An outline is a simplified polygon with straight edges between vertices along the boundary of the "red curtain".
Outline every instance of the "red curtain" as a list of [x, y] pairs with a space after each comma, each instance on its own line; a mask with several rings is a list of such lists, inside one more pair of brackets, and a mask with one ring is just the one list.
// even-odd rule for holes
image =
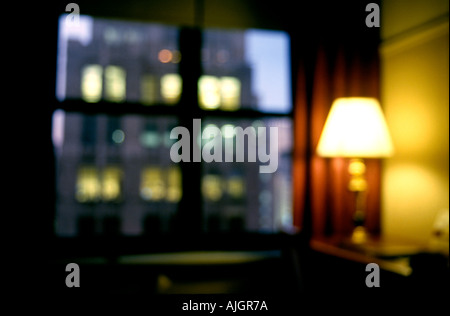
[[[316, 29], [314, 33], [297, 39], [299, 45], [293, 50], [297, 57], [296, 97], [294, 112], [294, 137], [295, 141], [293, 165], [294, 199], [294, 224], [303, 231], [308, 232], [313, 236], [345, 236], [351, 233], [353, 226], [352, 216], [355, 210], [354, 196], [347, 188], [349, 177], [347, 169], [349, 160], [342, 158], [321, 158], [315, 152], [327, 115], [334, 99], [341, 97], [358, 96], [379, 97], [379, 58], [378, 54], [379, 32], [364, 26], [358, 29], [351, 28], [351, 25], [342, 25], [336, 24], [335, 28]], [[376, 159], [366, 160], [368, 186], [365, 225], [371, 234], [378, 234], [380, 229], [380, 161]]]

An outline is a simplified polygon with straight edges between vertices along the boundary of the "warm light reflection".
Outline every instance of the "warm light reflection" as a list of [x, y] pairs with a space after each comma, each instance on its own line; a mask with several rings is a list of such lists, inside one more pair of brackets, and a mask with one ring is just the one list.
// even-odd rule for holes
[[[448, 168], [446, 174], [441, 169], [435, 168], [430, 168], [420, 163], [404, 161], [400, 162], [391, 161], [386, 163], [389, 173], [385, 175], [386, 178], [384, 183], [382, 195], [386, 197], [383, 201], [383, 225], [385, 233], [392, 236], [406, 235], [418, 240], [422, 239], [431, 235], [432, 223], [435, 215], [437, 211], [448, 205], [448, 195], [449, 189], [448, 181]], [[442, 197], [446, 197], [443, 204]], [[423, 224], [428, 222], [428, 226]]]
[[212, 174], [209, 174], [202, 177], [202, 193], [206, 200], [213, 201], [213, 202], [217, 201], [221, 199], [223, 194], [223, 188], [221, 176]]
[[125, 100], [126, 92], [126, 72], [122, 67], [110, 65], [105, 68], [105, 99], [112, 102], [122, 102]]
[[102, 93], [102, 67], [99, 65], [87, 65], [82, 69], [81, 78], [81, 96], [84, 101], [89, 102], [97, 102], [101, 99]]
[[176, 74], [166, 74], [161, 77], [161, 94], [163, 98], [164, 101], [168, 104], [175, 104], [179, 99], [181, 94], [182, 88], [182, 80], [180, 75]]
[[101, 184], [99, 180], [99, 174], [97, 168], [90, 166], [84, 166], [79, 169], [77, 175], [76, 187], [76, 191], [75, 196], [78, 202], [84, 203], [91, 202], [96, 202], [99, 200], [101, 192]]

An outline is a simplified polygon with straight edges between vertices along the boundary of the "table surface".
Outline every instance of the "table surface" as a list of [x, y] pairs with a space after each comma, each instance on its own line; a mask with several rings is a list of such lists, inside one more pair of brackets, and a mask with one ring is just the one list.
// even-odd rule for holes
[[405, 276], [409, 276], [413, 271], [409, 263], [409, 257], [421, 253], [430, 251], [426, 244], [419, 244], [401, 240], [392, 240], [381, 238], [370, 238], [365, 244], [354, 244], [348, 239], [336, 237], [330, 238], [313, 238], [310, 243], [311, 248], [316, 251], [348, 260], [366, 264], [371, 263], [377, 263], [382, 269]]

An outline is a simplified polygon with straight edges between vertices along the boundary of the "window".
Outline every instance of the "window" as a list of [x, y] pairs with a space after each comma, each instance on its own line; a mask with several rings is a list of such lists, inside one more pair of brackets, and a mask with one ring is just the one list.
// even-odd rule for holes
[[122, 102], [125, 100], [126, 92], [126, 75], [125, 71], [122, 67], [111, 65], [105, 66], [105, 99], [111, 102]]
[[180, 97], [182, 88], [182, 84], [181, 77], [177, 74], [166, 74], [161, 77], [161, 94], [164, 101], [168, 104], [173, 104], [177, 103]]
[[[292, 224], [291, 160], [292, 136], [289, 51], [289, 37], [285, 32], [256, 30], [206, 30], [199, 34], [197, 30], [185, 31], [175, 27], [156, 24], [120, 21], [80, 16], [80, 25], [75, 28], [67, 24], [63, 14], [59, 26], [56, 97], [58, 101], [54, 112], [52, 134], [56, 160], [57, 189], [55, 231], [58, 236], [78, 236], [87, 232], [102, 235], [114, 230], [125, 236], [174, 232], [182, 225], [197, 224], [203, 232], [249, 231], [254, 232], [276, 232]], [[169, 137], [173, 128], [191, 123], [194, 118], [201, 119], [201, 129], [189, 139], [210, 150], [210, 154], [221, 158], [221, 162], [175, 163], [170, 158], [171, 147], [180, 140]], [[278, 128], [278, 139], [276, 156], [277, 170], [273, 173], [260, 173], [260, 166], [271, 162], [257, 160], [260, 145], [256, 141], [264, 129]], [[265, 145], [266, 155], [271, 142], [267, 136]], [[191, 40], [200, 35], [204, 41]], [[243, 131], [243, 139], [239, 136], [237, 131]]]
[[110, 102], [131, 102], [148, 104], [175, 103], [180, 91], [180, 79], [177, 75], [179, 62], [181, 58], [178, 46], [178, 28], [156, 24], [129, 22], [95, 18], [89, 16], [81, 15], [78, 27], [66, 22], [66, 15], [62, 15], [59, 20], [58, 59], [56, 93], [57, 99], [61, 101], [69, 99], [81, 99], [87, 102], [98, 102], [102, 100]]
[[202, 66], [204, 73], [199, 82], [199, 87], [201, 98], [200, 105], [206, 109], [219, 108], [223, 110], [236, 110], [240, 108], [253, 109], [267, 113], [290, 113], [292, 105], [291, 97], [289, 37], [286, 33], [280, 31], [258, 30], [253, 29], [244, 31], [238, 30], [207, 30], [203, 33]]
[[101, 184], [99, 174], [97, 169], [93, 166], [84, 166], [79, 169], [77, 174], [76, 191], [75, 196], [77, 200], [82, 203], [91, 202], [96, 202], [100, 200], [101, 192]]
[[87, 65], [82, 69], [81, 90], [81, 98], [87, 102], [98, 102], [101, 98], [102, 94], [103, 76], [103, 68], [99, 65]]
[[[226, 231], [231, 229], [232, 223], [239, 219], [241, 225], [239, 229], [246, 231], [275, 232], [292, 224], [291, 156], [292, 140], [292, 123], [289, 117], [250, 119], [228, 119], [211, 117], [204, 121], [204, 131], [209, 129], [213, 131], [208, 139], [203, 138], [202, 142], [218, 141], [215, 131], [220, 131], [220, 145], [222, 149], [222, 162], [204, 163], [202, 166], [203, 172], [202, 185], [205, 231], [215, 230]], [[257, 146], [256, 142], [251, 143], [251, 137], [245, 135], [243, 144], [241, 144], [236, 133], [237, 128], [256, 134], [261, 127], [271, 128], [269, 127], [278, 127], [278, 150], [277, 155], [278, 167], [275, 173], [260, 173], [259, 167]], [[216, 227], [214, 221], [220, 221], [220, 228]], [[243, 157], [238, 159], [237, 156], [243, 153]], [[232, 230], [238, 229], [235, 225]], [[260, 135], [254, 135], [255, 139]], [[256, 162], [247, 162], [251, 160]]]
[[182, 197], [181, 174], [179, 167], [175, 165], [164, 169], [158, 166], [149, 166], [144, 168], [141, 172], [140, 195], [143, 200], [150, 201], [161, 201], [163, 200], [172, 203], [178, 203]]

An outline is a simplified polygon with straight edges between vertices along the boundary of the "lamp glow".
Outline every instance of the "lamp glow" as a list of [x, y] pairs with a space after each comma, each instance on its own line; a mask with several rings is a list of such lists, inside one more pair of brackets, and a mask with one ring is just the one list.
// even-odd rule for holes
[[352, 97], [348, 98], [338, 98], [333, 103], [324, 126], [317, 149], [317, 153], [323, 157], [347, 157], [351, 158], [348, 169], [349, 173], [351, 177], [348, 185], [348, 189], [355, 194], [355, 203], [356, 209], [353, 218], [355, 227], [353, 231], [351, 239], [352, 243], [357, 244], [366, 243], [368, 235], [364, 227], [365, 213], [365, 193], [367, 190], [367, 182], [365, 178], [365, 173], [366, 167], [362, 158], [378, 158], [391, 156], [394, 150], [392, 142], [384, 116], [378, 101], [374, 98]]
[[372, 158], [383, 157], [387, 157], [393, 155], [393, 146], [386, 122], [380, 106], [377, 100], [373, 98], [352, 97], [348, 98], [340, 98], [335, 100], [328, 116], [317, 148], [317, 152], [320, 156], [327, 157], [356, 157], [361, 158], [368, 157]]

